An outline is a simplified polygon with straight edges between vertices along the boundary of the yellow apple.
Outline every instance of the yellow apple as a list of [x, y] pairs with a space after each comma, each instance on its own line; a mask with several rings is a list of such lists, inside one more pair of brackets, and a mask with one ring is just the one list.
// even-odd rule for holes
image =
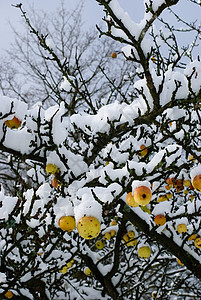
[[192, 185], [196, 191], [197, 191], [201, 192], [201, 173], [200, 175], [196, 175], [193, 179], [192, 181]]
[[9, 120], [6, 120], [5, 123], [6, 126], [12, 129], [16, 129], [19, 128], [22, 122], [16, 117], [14, 115], [13, 119]]
[[133, 239], [135, 236], [135, 232], [133, 231], [128, 231], [128, 233], [127, 234], [130, 239]]
[[137, 245], [137, 239], [135, 239], [131, 241], [126, 243], [126, 246], [129, 247], [133, 247]]
[[165, 196], [167, 195], [163, 195], [159, 197], [157, 201], [158, 202], [163, 202], [168, 200], [169, 199]]
[[173, 197], [172, 193], [167, 193], [166, 196], [169, 200], [170, 199]]
[[149, 258], [151, 254], [151, 250], [149, 246], [141, 246], [143, 247], [139, 247], [138, 252], [139, 257], [145, 259]]
[[189, 180], [185, 180], [184, 179], [183, 184], [185, 187], [190, 187], [191, 183], [191, 181]]
[[179, 224], [177, 227], [178, 234], [179, 233], [185, 233], [187, 231], [187, 227], [186, 224]]
[[193, 155], [189, 155], [188, 159], [190, 160], [188, 161], [195, 161], [195, 159]]
[[106, 240], [110, 240], [111, 238], [111, 234], [108, 232], [106, 232], [103, 236], [104, 239]]
[[155, 215], [154, 222], [157, 224], [155, 225], [161, 226], [165, 224], [166, 222], [166, 217], [164, 215], [160, 214], [156, 216]]
[[68, 269], [68, 268], [69, 267], [65, 266], [60, 270], [59, 271], [60, 273], [65, 274], [67, 273]]
[[73, 264], [72, 261], [68, 261], [70, 262], [66, 263], [67, 268], [71, 268]]
[[92, 272], [87, 266], [84, 270], [84, 274], [87, 276], [92, 276]]
[[177, 258], [177, 262], [182, 266], [184, 265], [181, 261], [181, 260]]
[[134, 199], [134, 195], [133, 197], [132, 192], [129, 192], [126, 197], [126, 201], [129, 206], [134, 207], [138, 207], [139, 205]]
[[78, 222], [77, 226], [78, 232], [80, 236], [86, 239], [92, 239], [98, 236], [100, 232], [101, 228], [101, 227], [100, 223], [98, 219], [92, 216], [83, 216]]
[[49, 174], [54, 174], [59, 173], [59, 171], [58, 167], [54, 164], [47, 164], [46, 167], [46, 172]]
[[191, 202], [194, 200], [195, 196], [193, 195], [189, 195], [189, 197], [188, 197]]
[[157, 298], [157, 291], [153, 291], [152, 294], [152, 298], [155, 299]]
[[65, 231], [71, 232], [76, 226], [75, 218], [72, 216], [63, 216], [60, 218], [58, 223], [60, 228]]
[[150, 203], [152, 196], [151, 190], [148, 187], [144, 186], [140, 186], [136, 188], [135, 187], [134, 194], [133, 193], [135, 201], [136, 202], [140, 205], [145, 206]]
[[96, 245], [96, 248], [101, 250], [102, 249], [104, 248], [105, 244], [106, 243], [100, 240], [98, 240], [95, 245]]
[[146, 156], [148, 152], [147, 147], [145, 145], [141, 145], [140, 148], [141, 149], [140, 154], [142, 157]]
[[128, 242], [129, 240], [129, 238], [127, 234], [124, 234], [123, 236], [123, 240], [124, 242]]
[[116, 231], [115, 230], [111, 230], [110, 233], [111, 237], [114, 237], [116, 235]]
[[110, 224], [110, 226], [114, 226], [117, 225], [117, 221], [116, 220], [112, 220]]
[[9, 290], [8, 290], [5, 295], [6, 298], [11, 299], [13, 297], [13, 293]]
[[197, 238], [194, 240], [194, 244], [196, 248], [200, 249], [201, 247], [201, 238]]
[[187, 239], [190, 241], [195, 240], [197, 236], [197, 234], [193, 234]]

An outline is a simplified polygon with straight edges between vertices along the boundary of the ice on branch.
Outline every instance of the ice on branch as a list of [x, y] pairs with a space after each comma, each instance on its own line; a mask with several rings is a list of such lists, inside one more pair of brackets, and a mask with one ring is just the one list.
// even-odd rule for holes
[[185, 76], [190, 80], [190, 84], [193, 92], [196, 94], [200, 91], [201, 87], [201, 62], [197, 60], [194, 61], [188, 64], [184, 72]]
[[14, 209], [14, 208], [17, 203], [18, 199], [17, 197], [13, 197], [4, 195], [4, 191], [2, 186], [1, 188], [0, 195], [0, 219], [6, 221], [8, 221], [8, 219]]
[[[12, 117], [16, 116], [18, 119], [23, 120], [23, 119], [27, 112], [27, 104], [21, 101], [16, 99], [12, 99], [6, 96], [2, 96], [1, 94], [0, 98], [1, 116], [1, 122], [11, 118]], [[6, 116], [5, 117], [5, 118], [2, 117]]]
[[51, 38], [46, 38], [45, 43], [46, 41], [46, 45], [50, 48], [54, 50], [56, 48], [55, 44]]
[[74, 77], [72, 76], [68, 76], [68, 80], [66, 77], [63, 77], [63, 81], [60, 85], [60, 89], [62, 90], [62, 89], [66, 91], [67, 92], [69, 92], [72, 88], [71, 80], [72, 82], [74, 79]]

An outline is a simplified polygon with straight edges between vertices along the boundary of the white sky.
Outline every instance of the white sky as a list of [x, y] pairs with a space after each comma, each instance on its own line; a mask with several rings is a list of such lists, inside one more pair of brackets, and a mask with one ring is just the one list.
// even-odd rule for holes
[[[22, 2], [24, 10], [29, 14], [29, 6], [34, 3], [35, 9], [40, 10], [45, 10], [50, 12], [54, 12], [59, 5], [60, 0], [23, 0], [19, 1], [13, 0], [0, 0], [0, 54], [3, 54], [3, 49], [7, 49], [10, 43], [14, 41], [14, 37], [12, 31], [10, 27], [9, 22], [11, 22], [15, 29], [22, 30], [20, 23], [21, 20], [20, 11], [10, 5], [15, 4]], [[103, 8], [94, 0], [83, 0], [85, 4], [84, 12], [83, 13], [84, 21], [86, 21], [86, 26], [90, 25], [95, 27], [96, 24], [101, 22], [101, 19], [104, 15]], [[201, 23], [201, 8], [197, 5], [192, 5], [189, 0], [181, 0], [177, 6], [175, 6], [175, 10], [180, 13], [182, 12], [182, 16], [188, 21], [192, 21], [196, 19]], [[119, 0], [119, 2], [125, 10], [129, 12], [130, 16], [138, 23], [143, 16], [143, 0]], [[63, 0], [65, 5], [70, 9], [74, 7], [76, 0]], [[172, 19], [167, 19], [171, 22]]]

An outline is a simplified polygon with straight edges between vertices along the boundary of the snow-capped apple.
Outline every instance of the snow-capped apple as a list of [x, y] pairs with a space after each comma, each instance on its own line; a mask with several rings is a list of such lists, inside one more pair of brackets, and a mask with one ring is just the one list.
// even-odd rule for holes
[[187, 227], [186, 224], [179, 224], [177, 227], [178, 234], [179, 233], [185, 233], [187, 231]]
[[59, 223], [59, 226], [62, 230], [70, 232], [75, 229], [76, 225], [75, 218], [72, 216], [62, 216], [59, 220], [58, 225]]
[[87, 267], [85, 267], [84, 272], [85, 275], [88, 276], [92, 276], [92, 271]]
[[98, 240], [95, 245], [96, 245], [96, 248], [101, 250], [102, 249], [104, 248], [105, 244], [106, 243], [101, 240]]
[[151, 254], [151, 250], [149, 246], [141, 246], [143, 247], [139, 247], [138, 252], [139, 257], [145, 259], [149, 258]]
[[126, 202], [129, 206], [134, 207], [138, 207], [139, 205], [135, 200], [133, 194], [132, 196], [132, 192], [129, 192], [126, 197]]
[[110, 224], [110, 226], [114, 226], [117, 225], [117, 221], [116, 220], [112, 220]]
[[12, 129], [16, 129], [19, 128], [22, 122], [16, 117], [15, 116], [10, 120], [6, 120], [5, 123], [6, 126]]
[[140, 205], [144, 206], [150, 203], [152, 197], [152, 193], [150, 189], [146, 186], [140, 186], [136, 188], [135, 189], [133, 194], [134, 196], [135, 202], [136, 202]]
[[117, 58], [117, 55], [114, 51], [111, 55], [112, 58]]
[[161, 226], [165, 224], [166, 222], [166, 217], [164, 215], [160, 214], [155, 216], [154, 221], [156, 224], [156, 225]]
[[46, 172], [49, 174], [54, 174], [59, 173], [59, 168], [54, 164], [47, 164], [46, 167]]
[[201, 247], [201, 238], [199, 238], [201, 237], [197, 238], [194, 240], [194, 244], [196, 248], [200, 249]]
[[100, 223], [98, 219], [92, 216], [84, 216], [78, 221], [77, 226], [78, 232], [80, 236], [86, 239], [92, 239], [98, 236], [100, 232], [101, 228], [101, 227]]
[[192, 182], [192, 186], [193, 186], [195, 190], [201, 192], [201, 174], [198, 174], [200, 175], [196, 175], [193, 179]]

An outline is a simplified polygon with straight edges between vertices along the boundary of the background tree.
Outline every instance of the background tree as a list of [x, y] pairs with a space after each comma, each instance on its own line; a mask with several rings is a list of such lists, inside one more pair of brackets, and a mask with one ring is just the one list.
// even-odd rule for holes
[[[0, 65], [1, 70], [0, 81], [0, 88], [3, 95], [18, 99], [30, 105], [40, 102], [46, 108], [62, 102], [65, 103], [66, 110], [66, 114], [71, 114], [82, 110], [94, 112], [104, 103], [111, 103], [117, 98], [121, 101], [127, 101], [127, 95], [133, 92], [133, 84], [135, 73], [135, 65], [132, 70], [125, 60], [117, 58], [113, 61], [111, 54], [118, 48], [117, 43], [104, 38], [100, 40], [98, 37], [97, 30], [93, 28], [86, 30], [82, 19], [83, 1], [78, 2], [73, 11], [69, 11], [61, 0], [58, 10], [53, 14], [48, 14], [44, 11], [36, 12], [33, 7], [30, 7], [29, 16], [35, 31], [41, 34], [50, 48], [53, 47], [55, 55], [58, 59], [57, 63], [52, 57], [47, 58], [46, 48], [41, 46], [41, 42], [36, 35], [30, 34], [30, 29], [23, 18], [23, 23], [25, 28], [24, 32], [17, 32], [13, 26], [15, 41], [2, 59]], [[14, 157], [8, 161], [6, 156], [2, 152], [1, 157], [1, 164], [0, 181], [9, 192], [16, 196], [16, 185], [22, 180], [27, 181], [26, 173], [28, 168], [23, 161], [23, 167], [18, 158]], [[76, 78], [74, 90], [65, 90], [65, 86], [68, 86], [65, 72], [68, 72], [68, 78]]]
[[[1, 150], [28, 166], [27, 178], [29, 185], [24, 177], [17, 185], [18, 192], [16, 196], [5, 194], [2, 186], [1, 195], [0, 222], [1, 250], [1, 297], [40, 299], [144, 299], [150, 298], [169, 299], [200, 299], [201, 257], [201, 205], [200, 192], [201, 188], [200, 145], [200, 113], [201, 65], [199, 59], [193, 60], [193, 49], [179, 46], [177, 40], [177, 29], [160, 17], [163, 11], [172, 8], [178, 4], [179, 0], [145, 1], [144, 20], [137, 25], [121, 8], [116, 0], [97, 0], [98, 4], [102, 5], [106, 13], [105, 22], [107, 26], [105, 31], [98, 27], [100, 36], [106, 35], [123, 45], [122, 52], [132, 70], [137, 66], [136, 73], [137, 77], [132, 90], [122, 97], [122, 92], [115, 87], [116, 99], [110, 97], [115, 86], [106, 73], [111, 93], [106, 91], [106, 101], [102, 101], [102, 93], [90, 98], [91, 89], [86, 89], [87, 78], [82, 76], [82, 72], [70, 73], [68, 58], [64, 62], [50, 44], [47, 36], [35, 28], [27, 16], [21, 4], [17, 5], [33, 35], [38, 41], [45, 64], [55, 64], [67, 94], [54, 106], [41, 102], [36, 104], [28, 109], [26, 103], [5, 96], [0, 98], [1, 108], [0, 126]], [[186, 29], [195, 32], [195, 41], [198, 41], [200, 31], [195, 22], [189, 25], [177, 15], [178, 20], [186, 25]], [[73, 106], [69, 105], [73, 95], [80, 95], [83, 105]], [[129, 77], [124, 77], [121, 87], [132, 86], [133, 82], [126, 83]], [[161, 29], [157, 30], [158, 21]], [[199, 5], [193, 1], [191, 5]]]

